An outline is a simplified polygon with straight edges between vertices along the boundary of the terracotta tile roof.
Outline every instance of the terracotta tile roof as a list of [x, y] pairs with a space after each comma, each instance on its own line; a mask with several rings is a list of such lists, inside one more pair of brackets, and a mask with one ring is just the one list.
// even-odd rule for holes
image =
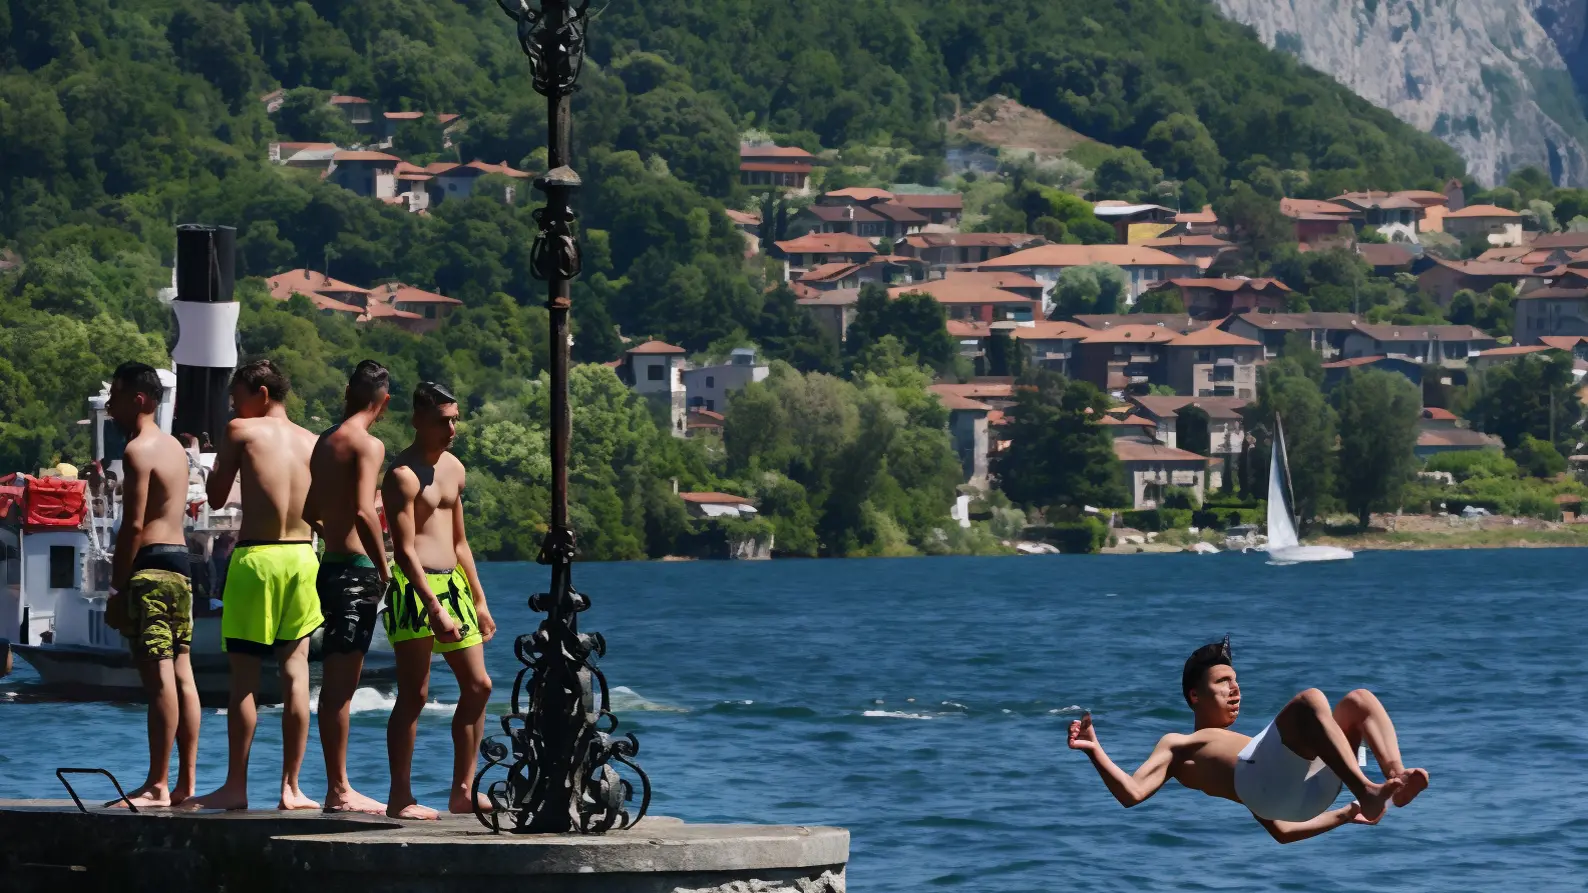
[[1122, 266], [1183, 267], [1188, 265], [1184, 260], [1159, 250], [1135, 245], [1057, 245], [1051, 244], [1026, 249], [978, 264], [982, 269], [995, 268], [1027, 268], [1080, 266], [1098, 263], [1106, 263]]
[[676, 354], [681, 355], [686, 353], [685, 349], [657, 340], [652, 340], [628, 349], [625, 353], [640, 355], [665, 355]]
[[1445, 219], [1488, 218], [1521, 218], [1518, 212], [1489, 204], [1470, 205], [1460, 210], [1446, 212]]
[[849, 221], [869, 223], [881, 222], [885, 218], [864, 205], [811, 205], [804, 211], [822, 222], [834, 222]]
[[455, 121], [459, 120], [462, 116], [456, 113], [441, 113], [436, 116], [439, 123], [446, 125], [450, 124]]
[[1207, 457], [1161, 444], [1127, 440], [1114, 440], [1113, 447], [1116, 456], [1123, 462], [1194, 462], [1207, 463]]
[[760, 158], [791, 158], [810, 159], [814, 157], [810, 152], [798, 147], [780, 147], [775, 145], [753, 146], [741, 143], [740, 150], [741, 157]]
[[1479, 356], [1483, 358], [1501, 358], [1526, 355], [1549, 351], [1555, 349], [1547, 345], [1538, 345], [1522, 346], [1514, 345], [1498, 347], [1480, 351]]
[[394, 165], [402, 160], [395, 156], [380, 152], [363, 150], [346, 150], [336, 152], [332, 160], [338, 163], [351, 162], [390, 162]]
[[1353, 209], [1331, 201], [1289, 198], [1280, 198], [1280, 210], [1283, 215], [1291, 218], [1336, 216], [1343, 218], [1359, 213]]
[[1323, 329], [1340, 330], [1353, 328], [1359, 320], [1356, 315], [1349, 313], [1323, 312], [1293, 313], [1273, 313], [1245, 312], [1232, 317], [1257, 327], [1268, 330], [1302, 330]]
[[460, 167], [460, 164], [455, 162], [433, 162], [426, 165], [424, 170], [433, 174], [439, 174], [447, 172], [455, 168]]
[[1192, 247], [1233, 248], [1235, 244], [1212, 235], [1183, 235], [1152, 239], [1137, 243], [1142, 246], [1152, 248]]
[[303, 294], [312, 298], [315, 294], [326, 292], [368, 294], [368, 290], [324, 275], [318, 272], [300, 268], [284, 272], [268, 278], [267, 283], [271, 296], [278, 300], [286, 300], [293, 294]]
[[1468, 340], [1495, 340], [1491, 335], [1474, 327], [1465, 325], [1400, 326], [1392, 325], [1371, 325], [1358, 322], [1355, 326], [1356, 330], [1379, 342], [1394, 342], [1438, 340], [1445, 341]]
[[1542, 336], [1538, 339], [1543, 343], [1556, 349], [1571, 351], [1581, 344], [1588, 342], [1588, 337], [1580, 336]]
[[824, 193], [823, 198], [834, 198], [847, 199], [855, 201], [893, 200], [894, 194], [884, 189], [869, 187], [851, 187], [843, 189], [831, 191]]
[[362, 319], [390, 318], [419, 320], [426, 318], [419, 314], [409, 311], [401, 310], [391, 305], [378, 301], [370, 301], [363, 314]]
[[383, 117], [389, 120], [418, 120], [424, 118], [424, 112], [420, 111], [390, 111], [383, 113]]
[[733, 223], [741, 225], [759, 225], [761, 222], [760, 214], [744, 212], [730, 208], [725, 210], [726, 215]]
[[858, 303], [860, 288], [841, 288], [823, 291], [799, 282], [789, 283], [798, 298], [797, 303], [803, 306], [847, 306]]
[[[1370, 365], [1390, 359], [1383, 355], [1371, 355], [1333, 361], [1321, 364], [1321, 368], [1328, 369], [1342, 369], [1353, 368]], [[1411, 361], [1395, 360], [1392, 362], [1409, 362]]]
[[1422, 448], [1445, 447], [1468, 448], [1486, 448], [1499, 449], [1504, 446], [1500, 438], [1467, 428], [1451, 427], [1453, 428], [1421, 429], [1417, 438], [1417, 446]]
[[1278, 279], [1268, 278], [1174, 278], [1157, 287], [1162, 288], [1171, 285], [1180, 288], [1205, 288], [1223, 292], [1232, 293], [1247, 289], [1258, 291], [1275, 290], [1281, 292], [1293, 291]]
[[1126, 324], [1094, 332], [1083, 339], [1081, 343], [1092, 344], [1109, 344], [1142, 343], [1165, 344], [1181, 337], [1177, 332], [1154, 325], [1136, 325]]
[[1175, 333], [1181, 333], [1198, 330], [1213, 325], [1215, 321], [1197, 320], [1183, 314], [1163, 314], [1129, 313], [1127, 314], [1079, 314], [1074, 317], [1075, 321], [1094, 330], [1101, 330], [1126, 325], [1148, 325], [1161, 327]]
[[1456, 270], [1466, 275], [1476, 276], [1520, 278], [1538, 274], [1542, 268], [1521, 263], [1511, 262], [1473, 260], [1474, 261], [1454, 261], [1445, 259], [1431, 253], [1424, 256], [1438, 266]]
[[896, 202], [881, 202], [870, 206], [871, 211], [880, 217], [902, 224], [910, 225], [915, 224], [925, 224], [929, 219], [915, 210]]
[[1183, 211], [1175, 215], [1175, 222], [1194, 225], [1205, 225], [1218, 223], [1217, 216], [1213, 211], [1211, 205], [1204, 205], [1201, 211], [1194, 212], [1188, 211]]
[[1534, 250], [1555, 249], [1579, 250], [1588, 249], [1588, 232], [1571, 232], [1566, 232], [1537, 235], [1530, 244], [1530, 248]]
[[1588, 288], [1549, 286], [1528, 291], [1518, 295], [1516, 300], [1581, 300], [1588, 299]]
[[753, 501], [745, 497], [717, 492], [682, 492], [677, 495], [686, 502], [697, 504], [735, 505], [753, 505]]
[[1422, 209], [1422, 204], [1402, 195], [1385, 192], [1370, 191], [1346, 193], [1335, 197], [1330, 201], [1340, 204], [1356, 204], [1364, 208], [1399, 209]]
[[975, 282], [966, 282], [955, 279], [939, 279], [888, 288], [890, 297], [896, 298], [907, 293], [927, 293], [942, 304], [1017, 304], [1032, 305], [1036, 300], [1006, 290]]
[[365, 308], [337, 300], [326, 295], [315, 293], [307, 296], [317, 309], [350, 314], [356, 316], [361, 316], [365, 314]]
[[966, 411], [989, 412], [993, 409], [987, 404], [953, 393], [938, 393], [937, 397], [944, 407], [952, 411]]
[[1436, 205], [1446, 205], [1450, 199], [1444, 193], [1427, 190], [1402, 190], [1394, 193], [1395, 196], [1405, 198], [1425, 206]]
[[391, 303], [428, 303], [454, 305], [464, 304], [461, 300], [421, 289], [398, 282], [382, 284], [371, 290], [371, 295], [379, 300]]
[[1079, 340], [1093, 334], [1094, 330], [1078, 323], [1049, 320], [1040, 320], [1029, 324], [1021, 323], [1009, 332], [1010, 337], [1021, 340]]
[[1014, 399], [1014, 387], [1012, 379], [1007, 380], [973, 381], [965, 383], [942, 383], [930, 385], [928, 390], [939, 395], [952, 394], [964, 397], [988, 399]]
[[1549, 260], [1550, 250], [1536, 250], [1532, 247], [1523, 245], [1492, 248], [1485, 251], [1478, 256], [1476, 260], [1486, 262], [1491, 261], [1514, 262], [1521, 262], [1535, 264], [1543, 263]]
[[773, 243], [786, 254], [823, 253], [835, 253], [876, 255], [876, 249], [869, 241], [859, 236], [845, 233], [809, 233], [792, 240], [780, 241]]
[[963, 195], [957, 193], [894, 193], [894, 201], [906, 207], [916, 210], [959, 210], [963, 208]]
[[945, 247], [1006, 247], [1013, 248], [1043, 240], [1041, 236], [1022, 233], [917, 233], [908, 235], [903, 239], [904, 243], [918, 249]]
[[1447, 409], [1438, 407], [1424, 407], [1420, 416], [1424, 419], [1432, 421], [1457, 421], [1459, 417]]
[[1146, 427], [1156, 429], [1158, 423], [1137, 415], [1131, 414], [1122, 418], [1111, 415], [1105, 415], [1098, 423], [1103, 425], [1116, 426]]
[[1013, 271], [970, 271], [951, 269], [945, 272], [944, 279], [976, 282], [1000, 288], [1014, 288], [1033, 289], [1044, 287], [1041, 282], [1025, 274]]
[[1172, 344], [1177, 347], [1232, 346], [1242, 346], [1257, 347], [1261, 346], [1259, 342], [1211, 326], [1194, 332], [1178, 335], [1173, 339]]
[[692, 429], [721, 429], [724, 425], [725, 417], [721, 414], [708, 410], [696, 408], [688, 410], [686, 418], [686, 427]]
[[1194, 405], [1204, 410], [1211, 420], [1234, 421], [1241, 418], [1241, 410], [1250, 403], [1248, 399], [1233, 397], [1154, 396], [1144, 395], [1127, 398], [1150, 415], [1163, 420], [1174, 416], [1183, 408]]
[[364, 98], [350, 95], [334, 95], [329, 98], [329, 103], [333, 105], [358, 104], [368, 104], [370, 101]]
[[844, 262], [837, 262], [817, 266], [800, 275], [797, 279], [802, 282], [816, 282], [839, 281], [859, 270], [864, 265]]

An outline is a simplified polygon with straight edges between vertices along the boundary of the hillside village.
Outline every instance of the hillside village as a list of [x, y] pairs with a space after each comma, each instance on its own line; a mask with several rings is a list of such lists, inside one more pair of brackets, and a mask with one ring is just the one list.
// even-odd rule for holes
[[[1068, 244], [1025, 232], [983, 232], [966, 227], [963, 195], [947, 189], [847, 187], [817, 193], [811, 184], [822, 159], [799, 147], [747, 142], [740, 147], [740, 184], [757, 197], [750, 210], [723, 211], [744, 239], [746, 257], [767, 254], [773, 274], [828, 336], [845, 343], [866, 289], [883, 289], [888, 298], [925, 294], [942, 308], [943, 324], [969, 377], [930, 386], [944, 406], [968, 492], [996, 487], [1018, 396], [1014, 363], [1092, 384], [1114, 404], [1098, 421], [1125, 472], [1130, 510], [1156, 510], [1172, 491], [1189, 490], [1197, 504], [1232, 484], [1238, 458], [1251, 448], [1246, 412], [1256, 400], [1262, 370], [1291, 344], [1305, 344], [1318, 355], [1328, 391], [1356, 370], [1378, 369], [1402, 376], [1425, 395], [1467, 384], [1470, 375], [1530, 358], [1569, 357], [1578, 384], [1588, 372], [1588, 231], [1542, 232], [1520, 212], [1486, 203], [1467, 204], [1459, 180], [1440, 191], [1348, 192], [1327, 200], [1281, 198], [1277, 207], [1297, 252], [1350, 251], [1379, 277], [1397, 277], [1448, 316], [1458, 297], [1513, 289], [1515, 323], [1509, 336], [1454, 322], [1398, 322], [1356, 312], [1296, 310], [1296, 291], [1279, 278], [1240, 275], [1237, 238], [1210, 205], [1187, 211], [1147, 202], [1096, 200], [1090, 211], [1114, 233], [1112, 244]], [[425, 120], [419, 112], [369, 113], [367, 100], [337, 95], [330, 102], [372, 141], [355, 149], [317, 143], [272, 143], [272, 162], [319, 170], [322, 179], [421, 215], [448, 198], [469, 196], [486, 173], [504, 177], [500, 201], [514, 201], [514, 183], [532, 176], [500, 162], [410, 164], [387, 152], [397, 127]], [[732, 394], [770, 374], [748, 343], [721, 362], [691, 362], [682, 347], [650, 339], [634, 343], [610, 364], [637, 393], [658, 402], [675, 437], [720, 436]], [[300, 268], [269, 278], [272, 297], [306, 296], [321, 312], [423, 332], [433, 330], [460, 301], [395, 282], [361, 288]], [[1476, 429], [1442, 405], [1422, 407], [1413, 450], [1420, 461], [1444, 453], [1504, 450], [1502, 438]], [[1071, 271], [1099, 271], [1120, 287], [1113, 313], [1065, 313], [1057, 296]], [[768, 238], [758, 207], [793, 202], [781, 239]], [[1177, 427], [1187, 409], [1206, 427], [1198, 452], [1183, 448]], [[430, 123], [445, 137], [468, 122], [441, 114]], [[1471, 258], [1451, 257], [1450, 241], [1480, 248]], [[1568, 457], [1577, 472], [1588, 472], [1588, 455]], [[684, 494], [693, 507], [705, 497]]]

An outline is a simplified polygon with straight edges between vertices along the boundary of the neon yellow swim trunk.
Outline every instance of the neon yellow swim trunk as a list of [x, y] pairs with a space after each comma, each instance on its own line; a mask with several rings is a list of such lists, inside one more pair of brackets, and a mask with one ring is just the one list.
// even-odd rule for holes
[[286, 645], [311, 634], [323, 621], [316, 585], [319, 563], [311, 544], [305, 541], [281, 542], [242, 541], [233, 551], [228, 566], [223, 597], [222, 632], [225, 651], [268, 656], [279, 646]]
[[[436, 654], [463, 650], [483, 643], [472, 591], [462, 570], [456, 567], [449, 570], [424, 569], [428, 586], [456, 623], [463, 635], [461, 641], [448, 643], [433, 640], [432, 653]], [[388, 640], [391, 644], [435, 636], [428, 623], [425, 604], [412, 583], [394, 562], [391, 569], [384, 613], [384, 624]]]

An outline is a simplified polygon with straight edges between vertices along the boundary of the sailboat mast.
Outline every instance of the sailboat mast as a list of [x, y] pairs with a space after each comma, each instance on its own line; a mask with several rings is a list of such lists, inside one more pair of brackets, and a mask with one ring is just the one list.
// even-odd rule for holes
[[1278, 451], [1280, 459], [1279, 465], [1282, 471], [1282, 483], [1283, 492], [1287, 502], [1285, 509], [1293, 525], [1299, 530], [1299, 516], [1297, 512], [1298, 508], [1293, 490], [1291, 473], [1288, 462], [1288, 451], [1284, 438], [1281, 418], [1276, 411], [1275, 418], [1275, 440], [1274, 449]]

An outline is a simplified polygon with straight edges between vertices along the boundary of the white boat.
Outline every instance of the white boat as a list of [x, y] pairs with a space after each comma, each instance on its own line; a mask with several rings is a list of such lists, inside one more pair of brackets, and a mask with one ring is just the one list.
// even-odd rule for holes
[[1267, 551], [1270, 564], [1285, 565], [1307, 562], [1344, 560], [1354, 558], [1354, 553], [1347, 549], [1330, 546], [1306, 546], [1299, 542], [1292, 504], [1288, 459], [1281, 421], [1276, 413], [1274, 442], [1271, 457], [1267, 506]]

